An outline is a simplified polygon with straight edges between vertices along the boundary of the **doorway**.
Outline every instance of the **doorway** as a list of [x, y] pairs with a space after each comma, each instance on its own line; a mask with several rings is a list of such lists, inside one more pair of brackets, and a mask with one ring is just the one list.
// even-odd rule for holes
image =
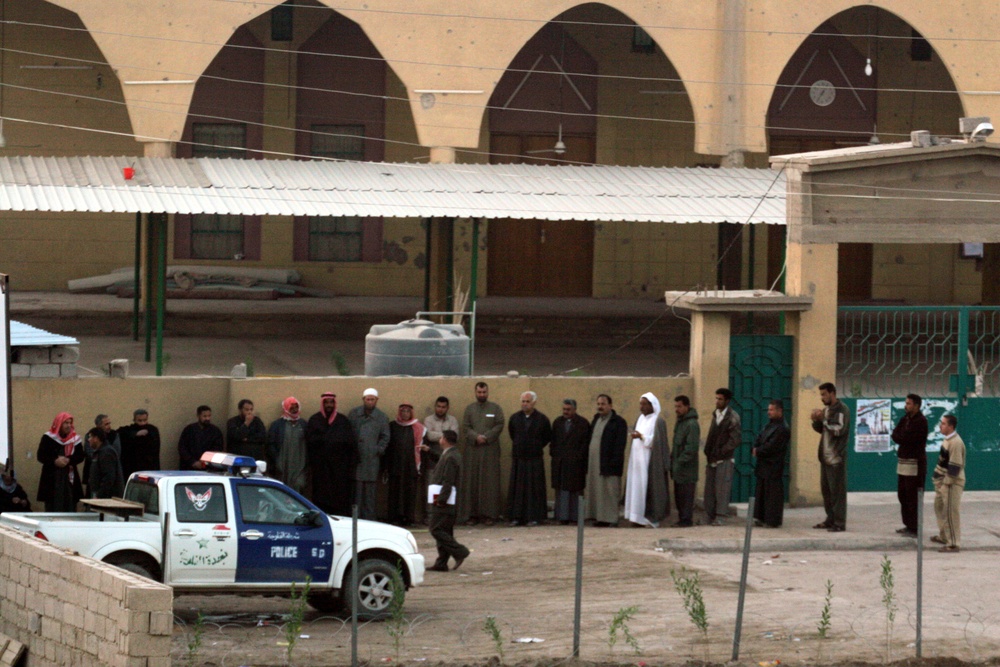
[[[594, 241], [593, 223], [588, 221], [563, 221], [511, 219], [490, 220], [487, 236], [488, 257], [487, 276], [487, 292], [493, 296], [592, 297]], [[491, 139], [491, 164], [538, 164], [593, 163], [596, 142], [592, 136], [562, 136], [566, 152], [558, 155], [552, 150], [558, 138], [554, 135], [494, 135]]]

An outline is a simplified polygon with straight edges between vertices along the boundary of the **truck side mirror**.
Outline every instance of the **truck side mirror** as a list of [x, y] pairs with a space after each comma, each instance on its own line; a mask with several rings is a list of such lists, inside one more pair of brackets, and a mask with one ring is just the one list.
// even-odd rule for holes
[[296, 517], [294, 524], [298, 526], [304, 526], [321, 527], [323, 524], [323, 516], [322, 512], [315, 510], [309, 510], [304, 512], [303, 512]]

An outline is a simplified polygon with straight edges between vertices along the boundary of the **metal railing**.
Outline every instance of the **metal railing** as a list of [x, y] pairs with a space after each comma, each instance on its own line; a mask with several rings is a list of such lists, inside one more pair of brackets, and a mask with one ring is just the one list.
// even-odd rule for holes
[[469, 316], [469, 336], [470, 340], [469, 355], [469, 372], [470, 376], [475, 375], [475, 341], [476, 319], [476, 302], [473, 301], [471, 311], [418, 311], [415, 316], [416, 319], [421, 319], [427, 316], [451, 316], [458, 315], [464, 317]]
[[837, 339], [837, 376], [842, 396], [900, 397], [912, 392], [927, 396], [1000, 396], [1000, 306], [852, 306], [839, 308]]

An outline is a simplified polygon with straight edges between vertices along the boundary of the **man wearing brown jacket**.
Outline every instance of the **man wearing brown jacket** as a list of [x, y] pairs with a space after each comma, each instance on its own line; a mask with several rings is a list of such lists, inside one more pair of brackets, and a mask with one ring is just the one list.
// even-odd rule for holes
[[734, 467], [734, 453], [741, 443], [742, 438], [740, 417], [729, 405], [734, 394], [727, 388], [719, 388], [716, 392], [716, 407], [705, 444], [705, 452], [707, 460], [704, 494], [704, 506], [708, 524], [715, 526], [723, 525], [720, 517], [728, 517], [728, 511]]

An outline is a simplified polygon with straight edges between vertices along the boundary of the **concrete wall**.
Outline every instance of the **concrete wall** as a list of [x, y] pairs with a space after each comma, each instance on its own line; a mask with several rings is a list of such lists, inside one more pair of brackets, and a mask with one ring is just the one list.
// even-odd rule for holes
[[[361, 403], [361, 395], [366, 387], [376, 387], [380, 393], [379, 407], [394, 419], [399, 402], [413, 402], [418, 419], [431, 414], [436, 396], [449, 396], [453, 412], [460, 421], [465, 406], [474, 400], [474, 383], [482, 379], [490, 385], [490, 399], [500, 404], [507, 416], [518, 410], [520, 393], [529, 389], [539, 394], [538, 409], [553, 419], [560, 415], [563, 398], [577, 399], [580, 414], [592, 418], [597, 394], [607, 393], [615, 400], [614, 408], [630, 423], [639, 415], [638, 401], [643, 393], [651, 391], [660, 398], [671, 433], [675, 419], [672, 398], [679, 394], [692, 395], [692, 379], [685, 377], [651, 378], [397, 378], [338, 377], [324, 378], [253, 378], [239, 381], [229, 378], [90, 378], [47, 380], [13, 379], [12, 386], [14, 414], [14, 444], [12, 450], [18, 479], [34, 501], [41, 466], [34, 460], [38, 444], [57, 412], [65, 410], [74, 415], [78, 434], [89, 429], [98, 413], [108, 413], [115, 428], [131, 422], [132, 411], [140, 406], [150, 412], [150, 421], [161, 429], [161, 462], [164, 468], [175, 468], [178, 462], [177, 443], [182, 428], [196, 419], [195, 408], [202, 403], [213, 407], [213, 422], [224, 429], [226, 420], [237, 413], [236, 405], [241, 398], [253, 400], [258, 415], [268, 424], [281, 416], [280, 402], [291, 394], [299, 399], [305, 416], [320, 410], [320, 395], [327, 390], [338, 394], [339, 409], [345, 412]], [[505, 432], [501, 441], [503, 449], [502, 479], [507, 480], [510, 464], [510, 441]]]
[[25, 667], [169, 667], [173, 619], [173, 592], [169, 587], [110, 566], [69, 552], [3, 526], [0, 530], [0, 631], [27, 646]]

